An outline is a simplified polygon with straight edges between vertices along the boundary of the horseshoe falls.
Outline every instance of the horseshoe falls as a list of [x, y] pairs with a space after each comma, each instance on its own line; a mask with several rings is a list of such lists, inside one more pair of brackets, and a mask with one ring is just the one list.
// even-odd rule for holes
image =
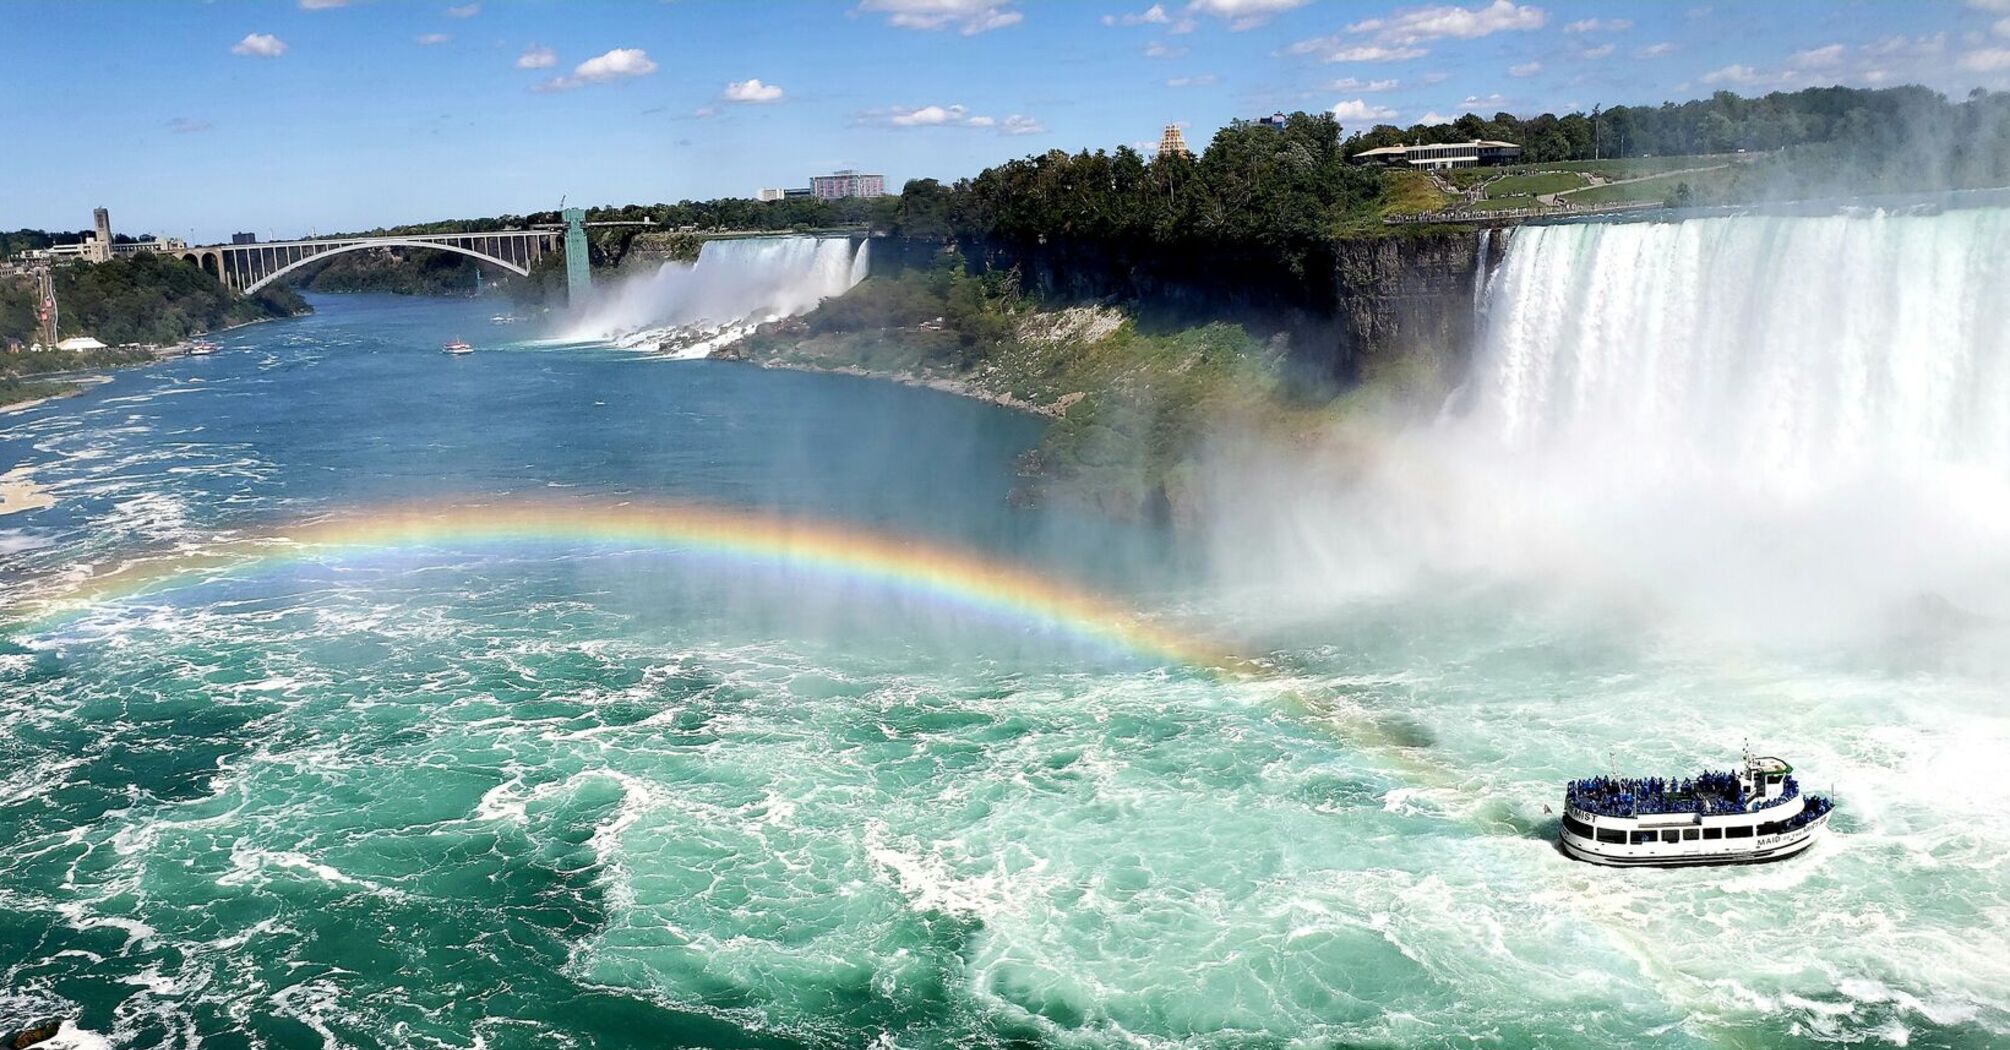
[[1473, 464], [1496, 473], [1487, 520], [1557, 556], [1559, 538], [1646, 593], [1747, 632], [1803, 635], [1859, 627], [1910, 603], [1946, 604], [1994, 616], [2010, 616], [2010, 344], [2003, 293], [2010, 285], [2010, 210], [1987, 208], [1920, 215], [1879, 211], [1821, 216], [1747, 216], [1682, 222], [1560, 225], [1523, 229], [1488, 288], [1490, 311], [1460, 436]]
[[[599, 343], [494, 345], [455, 359], [436, 348], [491, 312], [478, 302], [317, 295], [315, 315], [227, 333], [217, 354], [122, 371], [78, 396], [0, 418], [0, 474], [18, 469], [54, 503], [0, 521], [0, 1017], [65, 1019], [76, 1037], [124, 1046], [1326, 1047], [1974, 1048], [2010, 1042], [2010, 785], [2008, 781], [2010, 362], [2006, 212], [1974, 210], [1519, 228], [1484, 283], [1483, 325], [1464, 388], [1435, 419], [1327, 450], [1235, 453], [1191, 529], [1132, 527], [1008, 501], [1015, 466], [1045, 421], [921, 388], [610, 350], [607, 336], [798, 311], [859, 276], [846, 241], [730, 241], [615, 290], [590, 318]], [[1753, 868], [1606, 870], [1558, 854], [1554, 809], [1568, 777], [1728, 767], [1744, 741], [1786, 757], [1839, 806], [1829, 836], [1801, 859]]]

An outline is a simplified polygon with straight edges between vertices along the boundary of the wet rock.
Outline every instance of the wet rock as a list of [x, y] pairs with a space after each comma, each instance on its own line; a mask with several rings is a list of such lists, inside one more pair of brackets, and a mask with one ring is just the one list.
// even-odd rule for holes
[[0, 1046], [19, 1050], [46, 1042], [56, 1037], [61, 1029], [62, 1023], [61, 1019], [48, 1019], [35, 1022], [0, 1036]]

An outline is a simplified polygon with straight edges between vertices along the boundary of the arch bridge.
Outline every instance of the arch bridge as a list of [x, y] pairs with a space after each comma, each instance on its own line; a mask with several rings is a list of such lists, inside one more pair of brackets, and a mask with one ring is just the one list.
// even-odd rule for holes
[[188, 250], [181, 257], [203, 268], [227, 286], [243, 294], [253, 294], [290, 273], [316, 261], [347, 252], [392, 247], [436, 249], [475, 258], [519, 275], [528, 275], [531, 266], [556, 247], [565, 230], [531, 229], [481, 232], [314, 239], [278, 242], [205, 246]]

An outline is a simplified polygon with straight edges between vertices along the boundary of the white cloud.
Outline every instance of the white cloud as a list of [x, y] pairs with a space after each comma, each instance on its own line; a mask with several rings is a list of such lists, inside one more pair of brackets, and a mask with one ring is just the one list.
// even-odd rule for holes
[[1428, 86], [1438, 84], [1450, 79], [1450, 74], [1443, 72], [1431, 72], [1425, 74], [1418, 78], [1420, 83]]
[[1898, 54], [1907, 54], [1921, 56], [1937, 55], [1945, 49], [1947, 35], [1943, 32], [1929, 36], [1911, 37], [1901, 34], [1884, 37], [1861, 48], [1865, 53], [1880, 56]]
[[1747, 65], [1733, 64], [1706, 73], [1700, 79], [1703, 84], [1708, 85], [1728, 84], [1733, 85], [1749, 85], [1757, 83], [1766, 78], [1755, 69]]
[[918, 109], [893, 115], [889, 120], [893, 125], [901, 127], [935, 126], [958, 122], [963, 119], [964, 107], [960, 105], [945, 107], [938, 105], [929, 105]]
[[733, 82], [727, 84], [721, 95], [723, 101], [736, 103], [755, 104], [777, 102], [784, 98], [784, 89], [778, 85], [766, 84], [757, 77], [743, 81]]
[[1845, 54], [1845, 47], [1840, 43], [1796, 52], [1790, 56], [1790, 61], [1798, 66], [1831, 67], [1840, 64]]
[[1176, 87], [1206, 86], [1215, 84], [1218, 78], [1213, 74], [1202, 74], [1193, 76], [1186, 76], [1171, 78], [1166, 81], [1166, 87]]
[[2010, 18], [2005, 18], [1993, 24], [1992, 31], [1996, 36], [2010, 38]]
[[1401, 84], [1396, 78], [1365, 81], [1352, 77], [1347, 77], [1330, 82], [1327, 86], [1329, 90], [1339, 91], [1384, 92], [1397, 89]]
[[467, 3], [469, 4], [447, 7], [445, 12], [449, 17], [466, 19], [479, 14], [482, 6], [478, 3]]
[[1529, 77], [1540, 73], [1544, 67], [1540, 61], [1531, 61], [1520, 65], [1511, 66], [1508, 71], [1510, 76], [1517, 77]]
[[1630, 30], [1634, 23], [1625, 19], [1609, 19], [1590, 18], [1569, 23], [1563, 27], [1563, 32], [1569, 34], [1600, 32], [1619, 32]]
[[641, 48], [617, 48], [585, 61], [575, 68], [573, 75], [583, 81], [596, 82], [651, 74], [657, 71], [657, 66]]
[[1546, 24], [1547, 14], [1543, 9], [1530, 5], [1518, 5], [1509, 0], [1495, 0], [1490, 4], [1470, 9], [1457, 6], [1431, 6], [1399, 10], [1387, 17], [1369, 19], [1349, 25], [1348, 30], [1355, 33], [1373, 33], [1380, 42], [1410, 45], [1443, 38], [1478, 39], [1498, 32], [1535, 30]]
[[553, 50], [542, 45], [532, 44], [516, 59], [515, 66], [519, 69], [537, 69], [548, 68], [556, 64], [557, 56]]
[[1489, 108], [1499, 111], [1508, 105], [1510, 100], [1500, 94], [1496, 93], [1484, 97], [1468, 95], [1460, 104], [1461, 108], [1472, 111]]
[[1229, 20], [1229, 28], [1233, 31], [1248, 30], [1264, 24], [1275, 15], [1304, 6], [1312, 0], [1191, 0], [1186, 10]]
[[167, 129], [174, 134], [189, 134], [207, 132], [213, 130], [213, 124], [207, 120], [183, 117], [174, 117], [166, 123]]
[[861, 0], [858, 11], [886, 14], [889, 24], [902, 28], [929, 31], [954, 28], [962, 35], [969, 36], [1017, 24], [1023, 20], [1023, 14], [1010, 6], [1017, 0]]
[[238, 55], [267, 58], [275, 58], [284, 54], [288, 48], [287, 44], [274, 35], [261, 33], [250, 33], [231, 48], [231, 52]]
[[1169, 45], [1161, 41], [1151, 41], [1142, 52], [1146, 57], [1155, 58], [1176, 58], [1181, 57], [1188, 53], [1188, 48]]
[[1709, 6], [1699, 6], [1688, 9], [1685, 16], [1690, 19], [1701, 19], [1708, 18], [1713, 12], [1713, 7]]
[[427, 33], [415, 37], [415, 42], [422, 46], [434, 46], [444, 44], [450, 41], [450, 35], [443, 33]]
[[1368, 44], [1348, 44], [1338, 38], [1328, 37], [1302, 41], [1290, 45], [1286, 50], [1294, 54], [1319, 53], [1325, 62], [1380, 62], [1405, 61], [1423, 57], [1429, 53], [1427, 49], [1407, 47], [1386, 47]]
[[1331, 107], [1330, 112], [1340, 121], [1372, 122], [1393, 120], [1397, 115], [1395, 109], [1370, 103], [1363, 99], [1358, 99], [1340, 101]]
[[1678, 50], [1677, 45], [1669, 42], [1660, 42], [1639, 48], [1632, 52], [1632, 56], [1637, 59], [1651, 59], [1665, 56]]
[[1584, 60], [1599, 60], [1610, 56], [1615, 52], [1616, 46], [1610, 43], [1580, 50], [1577, 55]]
[[553, 78], [537, 85], [537, 90], [546, 92], [568, 90], [590, 84], [608, 82], [653, 74], [659, 69], [641, 48], [616, 48], [580, 63], [570, 76]]
[[2002, 48], [1982, 48], [1963, 53], [1956, 63], [1962, 70], [1972, 72], [1996, 72], [2010, 69], [2010, 49]]
[[347, 5], [348, 0], [298, 0], [298, 7], [303, 10], [319, 10], [339, 8]]
[[1449, 123], [1455, 118], [1445, 116], [1434, 111], [1430, 111], [1419, 117], [1417, 123], [1427, 125], [1437, 125]]
[[1132, 26], [1149, 24], [1158, 25], [1170, 24], [1172, 20], [1161, 3], [1155, 3], [1143, 12], [1118, 15], [1104, 15], [1102, 21], [1105, 26]]
[[955, 127], [992, 130], [1005, 135], [1023, 135], [1044, 132], [1046, 127], [1033, 118], [1020, 114], [1011, 114], [1001, 119], [986, 115], [974, 114], [961, 104], [947, 105], [929, 105], [916, 108], [898, 108], [868, 112], [860, 115], [860, 122], [899, 128]]

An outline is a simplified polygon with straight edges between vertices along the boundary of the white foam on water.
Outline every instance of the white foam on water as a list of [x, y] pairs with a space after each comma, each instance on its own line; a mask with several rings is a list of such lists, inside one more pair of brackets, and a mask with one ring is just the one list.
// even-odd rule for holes
[[34, 1045], [51, 1050], [112, 1050], [115, 1044], [111, 1038], [101, 1033], [79, 1027], [73, 1021], [63, 1020], [55, 1036]]

